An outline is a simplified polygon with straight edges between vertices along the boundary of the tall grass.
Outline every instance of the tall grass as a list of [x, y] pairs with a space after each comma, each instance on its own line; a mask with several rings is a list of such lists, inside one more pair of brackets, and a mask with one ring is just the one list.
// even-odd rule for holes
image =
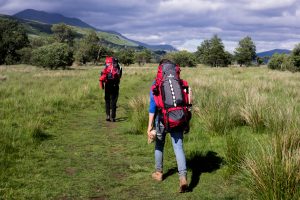
[[0, 83], [0, 96], [1, 100], [0, 105], [0, 147], [1, 151], [0, 158], [0, 165], [8, 167], [8, 163], [13, 162], [15, 157], [22, 157], [36, 141], [41, 141], [50, 137], [53, 133], [46, 131], [63, 117], [64, 113], [82, 108], [87, 106], [92, 102], [99, 101], [96, 90], [98, 90], [97, 85], [97, 73], [94, 79], [85, 79], [86, 76], [94, 77], [93, 75], [94, 71], [88, 71], [70, 70], [66, 71], [58, 70], [54, 72], [44, 70], [29, 66], [12, 66], [8, 67], [0, 67], [0, 73], [9, 78]]
[[245, 121], [246, 125], [250, 126], [253, 130], [257, 132], [265, 128], [265, 115], [268, 111], [268, 105], [266, 101], [266, 97], [260, 94], [255, 88], [252, 88], [244, 94], [243, 103], [240, 104], [240, 114], [241, 118]]
[[148, 116], [149, 96], [143, 95], [142, 96], [138, 96], [131, 99], [130, 99], [128, 104], [129, 108], [129, 113], [131, 122], [133, 122], [130, 128], [130, 133], [135, 134], [145, 134], [147, 129], [148, 117]]
[[224, 149], [226, 163], [227, 167], [227, 171], [226, 175], [229, 176], [235, 174], [237, 174], [241, 169], [241, 165], [245, 159], [246, 157], [246, 155], [248, 148], [244, 138], [243, 140], [239, 133], [235, 132], [226, 136], [226, 142], [225, 151]]
[[276, 135], [269, 146], [261, 146], [258, 152], [249, 156], [245, 161], [243, 167], [244, 173], [243, 171], [244, 180], [247, 184], [247, 186], [251, 192], [254, 199], [269, 200], [298, 200], [300, 196], [300, 136], [298, 131], [293, 133], [287, 133], [283, 135]]

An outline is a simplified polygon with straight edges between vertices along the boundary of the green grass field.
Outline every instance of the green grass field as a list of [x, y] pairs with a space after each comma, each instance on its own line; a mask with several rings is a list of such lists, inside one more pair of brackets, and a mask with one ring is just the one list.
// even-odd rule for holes
[[178, 194], [179, 185], [174, 154], [171, 145], [170, 138], [167, 138], [164, 156], [164, 182], [158, 183], [152, 180], [151, 175], [154, 169], [154, 144], [147, 144], [146, 130], [149, 88], [155, 75], [156, 65], [151, 64], [146, 67], [129, 66], [124, 68], [124, 73], [121, 83], [116, 124], [105, 122], [103, 91], [98, 88], [98, 79], [100, 67], [84, 67], [67, 70], [57, 70], [51, 71], [29, 66], [0, 66], [0, 199], [169, 199], [246, 199], [299, 200], [300, 193], [300, 73], [271, 71], [264, 67], [258, 68], [210, 68], [202, 66], [195, 68], [182, 69], [182, 78], [188, 80], [193, 90], [194, 105], [190, 133], [185, 136], [184, 146], [187, 158], [190, 192]]

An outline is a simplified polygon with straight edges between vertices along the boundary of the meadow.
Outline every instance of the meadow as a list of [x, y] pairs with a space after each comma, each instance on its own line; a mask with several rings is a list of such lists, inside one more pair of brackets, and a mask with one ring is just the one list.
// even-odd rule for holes
[[98, 88], [98, 78], [101, 67], [92, 66], [52, 71], [25, 65], [9, 66], [0, 66], [0, 199], [158, 199], [274, 199], [299, 200], [300, 193], [300, 73], [273, 71], [263, 67], [241, 68], [237, 67], [219, 68], [211, 68], [204, 66], [182, 69], [181, 77], [188, 81], [193, 91], [193, 115], [190, 132], [185, 137], [184, 147], [186, 152], [188, 170], [189, 192], [182, 194], [178, 193], [178, 177], [176, 171], [176, 162], [169, 137], [167, 138], [164, 162], [164, 181], [158, 184], [150, 178], [154, 168], [154, 144], [147, 144], [146, 133], [149, 89], [156, 72], [155, 63], [140, 68], [136, 65], [125, 67], [120, 89], [117, 123], [105, 122], [103, 91]]

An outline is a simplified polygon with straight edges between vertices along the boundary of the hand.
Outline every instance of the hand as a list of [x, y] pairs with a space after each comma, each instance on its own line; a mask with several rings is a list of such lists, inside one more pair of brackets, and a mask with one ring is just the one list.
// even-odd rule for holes
[[156, 135], [155, 130], [150, 130], [152, 131], [148, 131], [148, 144], [152, 143], [155, 139]]
[[100, 87], [103, 91], [105, 87], [103, 82], [101, 80], [100, 83]]

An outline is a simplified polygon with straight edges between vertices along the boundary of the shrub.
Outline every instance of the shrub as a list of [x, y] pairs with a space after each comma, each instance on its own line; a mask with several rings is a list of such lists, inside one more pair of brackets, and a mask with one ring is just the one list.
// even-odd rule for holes
[[164, 56], [164, 58], [171, 60], [177, 64], [178, 64], [182, 67], [195, 67], [197, 63], [196, 62], [196, 58], [194, 54], [184, 50], [185, 51], [181, 51], [169, 53]]
[[268, 68], [276, 70], [280, 70], [285, 71], [283, 70], [295, 71], [296, 69], [293, 63], [293, 62], [292, 58], [288, 55], [284, 54], [279, 54], [275, 53], [271, 58], [268, 64]]
[[47, 45], [40, 47], [32, 52], [32, 62], [34, 65], [46, 68], [55, 69], [62, 67], [64, 70], [67, 66], [71, 66], [73, 61], [73, 55], [67, 44], [59, 43], [52, 43], [54, 44]]
[[115, 53], [115, 55], [118, 59], [120, 63], [124, 64], [125, 66], [129, 66], [130, 64], [134, 64], [134, 51], [131, 49], [123, 49]]
[[21, 60], [20, 58], [20, 63], [25, 64], [31, 64], [32, 50], [32, 48], [28, 47], [24, 47], [26, 48], [23, 48], [19, 50], [18, 49], [18, 54], [20, 54]]

